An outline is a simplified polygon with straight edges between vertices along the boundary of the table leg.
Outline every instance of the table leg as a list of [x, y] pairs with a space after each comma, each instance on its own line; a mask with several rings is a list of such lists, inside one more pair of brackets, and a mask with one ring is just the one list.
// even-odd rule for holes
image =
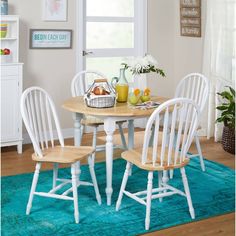
[[[133, 149], [134, 147], [134, 120], [128, 120], [128, 149]], [[131, 167], [129, 170], [129, 176], [133, 175], [132, 174], [132, 164]]]
[[111, 205], [111, 198], [113, 190], [112, 187], [112, 177], [113, 159], [113, 134], [115, 130], [115, 121], [109, 118], [104, 120], [104, 129], [106, 133], [106, 183], [107, 181], [106, 189], [107, 201], [107, 205]]
[[[74, 145], [76, 146], [80, 146], [81, 144], [81, 137], [82, 139], [81, 132], [81, 120], [83, 117], [83, 115], [79, 113], [73, 113], [74, 125]], [[78, 186], [79, 184], [81, 171], [80, 168], [80, 162], [76, 162], [75, 164], [75, 168], [76, 180]]]
[[79, 113], [73, 113], [74, 125], [74, 145], [76, 146], [80, 146], [81, 144], [81, 120], [83, 117], [83, 115]]
[[134, 145], [134, 120], [128, 120], [128, 149], [133, 149]]

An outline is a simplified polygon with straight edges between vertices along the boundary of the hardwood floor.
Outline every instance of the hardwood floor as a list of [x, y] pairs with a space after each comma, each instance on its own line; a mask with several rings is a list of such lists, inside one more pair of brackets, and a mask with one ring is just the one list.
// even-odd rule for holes
[[[150, 233], [144, 235], [146, 236], [190, 236], [214, 236], [235, 236], [235, 214], [231, 213], [203, 220], [192, 223], [181, 225]], [[31, 145], [24, 145], [23, 150], [23, 154], [19, 156], [16, 152], [16, 147], [10, 147], [2, 148], [1, 153], [1, 175], [3, 176], [14, 175], [24, 173], [33, 172], [35, 163], [31, 159], [31, 155], [33, 150]], [[212, 139], [208, 140], [205, 138], [201, 138], [201, 145], [204, 157], [207, 159], [215, 161], [223, 164], [231, 168], [235, 168], [235, 156], [224, 151], [219, 143], [215, 143]], [[142, 132], [135, 132], [135, 146], [139, 146], [142, 145]], [[92, 137], [91, 134], [86, 134], [83, 139], [82, 144], [89, 145], [91, 144]], [[104, 161], [105, 157], [105, 152], [101, 152], [96, 155], [96, 162]], [[98, 143], [104, 143], [104, 134], [105, 133], [101, 132], [97, 135], [100, 137]], [[114, 156], [119, 157], [121, 152], [122, 151], [118, 149], [114, 151]], [[42, 169], [52, 169], [52, 165], [48, 164], [44, 164]], [[67, 144], [73, 144], [73, 139], [68, 139], [64, 141]], [[116, 143], [120, 143], [118, 135], [114, 135], [114, 139]], [[190, 151], [194, 153], [195, 149], [194, 147], [191, 147]], [[66, 165], [60, 166], [65, 167]]]

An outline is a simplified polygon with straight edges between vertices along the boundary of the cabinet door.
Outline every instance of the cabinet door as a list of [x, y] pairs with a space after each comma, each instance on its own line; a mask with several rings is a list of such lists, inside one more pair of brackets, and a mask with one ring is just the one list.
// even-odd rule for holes
[[13, 141], [18, 139], [20, 131], [19, 128], [20, 112], [20, 108], [19, 89], [18, 76], [3, 76], [1, 79], [1, 141]]

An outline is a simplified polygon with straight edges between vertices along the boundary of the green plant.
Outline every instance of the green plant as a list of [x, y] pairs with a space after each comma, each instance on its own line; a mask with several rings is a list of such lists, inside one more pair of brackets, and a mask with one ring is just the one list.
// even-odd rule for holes
[[227, 86], [225, 86], [229, 88], [229, 90], [226, 90], [220, 93], [216, 93], [223, 98], [223, 101], [221, 105], [216, 107], [216, 109], [220, 110], [221, 112], [220, 118], [219, 116], [216, 121], [217, 122], [223, 122], [225, 126], [229, 126], [230, 128], [235, 129], [235, 90], [231, 87]]

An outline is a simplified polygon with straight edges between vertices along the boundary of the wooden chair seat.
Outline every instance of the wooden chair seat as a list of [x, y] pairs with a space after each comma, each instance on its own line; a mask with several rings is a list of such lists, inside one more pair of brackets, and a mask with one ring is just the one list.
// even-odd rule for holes
[[93, 148], [89, 146], [79, 146], [81, 147], [67, 146], [63, 147], [59, 146], [54, 146], [56, 147], [53, 147], [43, 150], [43, 157], [41, 157], [35, 154], [36, 153], [32, 154], [32, 158], [34, 161], [41, 162], [60, 163], [74, 163], [88, 157], [88, 155], [92, 154], [95, 151], [94, 148]]
[[[122, 158], [131, 163], [142, 169], [149, 171], [159, 171], [173, 169], [179, 168], [183, 167], [189, 163], [189, 159], [187, 157], [181, 164], [177, 164], [169, 165], [167, 163], [167, 149], [165, 152], [165, 156], [163, 162], [163, 166], [160, 165], [160, 158], [161, 146], [158, 151], [158, 156], [156, 162], [156, 166], [153, 166], [152, 157], [152, 148], [148, 148], [147, 161], [145, 164], [142, 164], [142, 157], [141, 159], [142, 152], [142, 148], [132, 149], [134, 150], [128, 150], [124, 152], [121, 154]], [[174, 151], [173, 154], [171, 155], [174, 155]]]

